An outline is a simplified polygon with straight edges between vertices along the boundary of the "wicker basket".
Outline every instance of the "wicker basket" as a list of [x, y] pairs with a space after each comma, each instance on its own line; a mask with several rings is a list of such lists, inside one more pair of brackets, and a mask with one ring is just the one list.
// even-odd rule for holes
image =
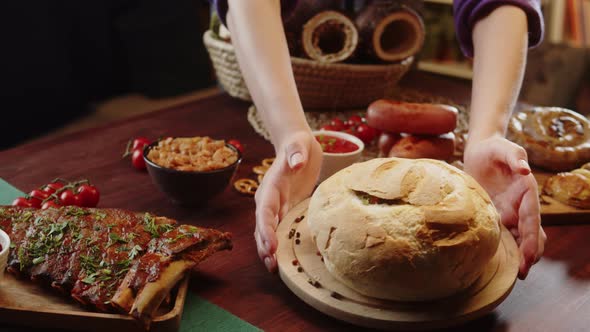
[[[412, 65], [413, 56], [400, 63], [380, 65], [350, 64], [324, 64], [306, 59], [292, 57], [292, 63], [295, 79], [303, 106], [307, 109], [337, 109], [364, 108], [374, 100], [391, 96], [398, 82]], [[251, 101], [251, 97], [241, 74], [232, 44], [214, 38], [211, 31], [207, 31], [204, 35], [204, 43], [208, 51], [219, 81], [223, 88], [232, 96], [245, 100]]]

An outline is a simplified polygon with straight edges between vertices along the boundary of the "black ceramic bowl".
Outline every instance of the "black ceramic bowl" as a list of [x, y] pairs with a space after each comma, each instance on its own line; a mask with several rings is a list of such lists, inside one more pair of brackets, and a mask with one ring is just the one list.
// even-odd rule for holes
[[145, 161], [147, 170], [154, 184], [175, 203], [186, 206], [197, 206], [201, 205], [223, 191], [230, 182], [242, 159], [241, 153], [232, 145], [226, 144], [226, 146], [235, 151], [238, 155], [238, 160], [231, 165], [224, 168], [207, 171], [184, 171], [163, 167], [153, 162], [147, 157], [150, 150], [159, 144], [157, 140], [146, 147], [143, 152], [143, 157]]

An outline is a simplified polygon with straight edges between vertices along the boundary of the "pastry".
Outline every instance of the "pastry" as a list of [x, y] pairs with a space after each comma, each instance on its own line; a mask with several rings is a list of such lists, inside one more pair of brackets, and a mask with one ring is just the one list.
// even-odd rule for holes
[[574, 171], [560, 173], [547, 179], [543, 187], [543, 193], [553, 198], [558, 201], [571, 206], [584, 209], [590, 209], [590, 164], [584, 164], [581, 168], [573, 170]]
[[556, 171], [563, 171], [570, 170], [590, 161], [590, 122], [584, 116], [571, 110], [554, 107], [538, 107], [528, 110], [520, 111], [513, 115], [510, 121], [508, 133], [508, 138], [527, 150], [529, 162], [534, 165], [546, 169]]

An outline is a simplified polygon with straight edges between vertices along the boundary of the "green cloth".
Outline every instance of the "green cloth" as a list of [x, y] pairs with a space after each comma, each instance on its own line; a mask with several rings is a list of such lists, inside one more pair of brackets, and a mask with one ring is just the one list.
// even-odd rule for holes
[[14, 199], [20, 196], [24, 195], [24, 193], [14, 187], [2, 179], [0, 177], [0, 205], [11, 205]]
[[[253, 331], [261, 331], [261, 330], [233, 315], [227, 311], [193, 294], [189, 293], [187, 296], [180, 326], [180, 332], [199, 331], [242, 331], [246, 332]], [[25, 195], [25, 194], [0, 178], [0, 205], [10, 205], [16, 197]], [[27, 329], [12, 327], [4, 327], [0, 326], [0, 332], [12, 332], [16, 331], [23, 332], [47, 332], [53, 330], [45, 329]]]

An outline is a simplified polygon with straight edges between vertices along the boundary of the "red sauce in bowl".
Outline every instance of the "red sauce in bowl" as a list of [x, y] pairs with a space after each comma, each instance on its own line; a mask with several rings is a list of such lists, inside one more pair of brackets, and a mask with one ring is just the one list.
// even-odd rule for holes
[[337, 137], [328, 135], [320, 134], [321, 135], [316, 135], [316, 139], [320, 144], [324, 152], [329, 153], [348, 153], [353, 152], [359, 149], [359, 146], [354, 143], [344, 139]]

